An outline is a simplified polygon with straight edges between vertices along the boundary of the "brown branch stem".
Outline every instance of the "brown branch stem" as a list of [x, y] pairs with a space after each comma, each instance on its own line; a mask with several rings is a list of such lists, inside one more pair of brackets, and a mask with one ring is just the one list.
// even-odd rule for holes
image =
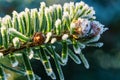
[[12, 53], [19, 51], [26, 48], [37, 46], [39, 44], [35, 44], [32, 42], [27, 42], [29, 43], [21, 44], [20, 48], [16, 48], [13, 46], [12, 46], [7, 49], [1, 48], [0, 50], [0, 54], [1, 52], [4, 56], [9, 54]]
[[[43, 43], [36, 43], [33, 41], [31, 42], [27, 42], [20, 45], [20, 48], [16, 48], [12, 45], [7, 49], [6, 49], [3, 47], [0, 48], [0, 54], [1, 52], [4, 56], [9, 54], [12, 53], [22, 50], [26, 48], [28, 48], [38, 46], [45, 44], [43, 41]], [[61, 41], [62, 39], [62, 35], [58, 36], [59, 35], [52, 35], [52, 39], [53, 37], [57, 39], [57, 41]], [[74, 35], [70, 35], [69, 33], [69, 39], [73, 39], [73, 38], [77, 40], [79, 40], [79, 38], [75, 38]], [[49, 42], [47, 43], [46, 44], [47, 44], [51, 43]]]
[[[30, 42], [26, 42], [28, 43], [24, 43], [20, 45], [20, 48], [16, 48], [12, 45], [7, 49], [6, 49], [3, 47], [0, 48], [0, 54], [1, 52], [4, 56], [9, 54], [12, 53], [22, 50], [26, 48], [28, 48], [42, 45], [43, 44], [45, 43], [42, 43], [38, 44], [40, 43]], [[53, 35], [52, 37], [54, 37], [58, 40], [56, 41], [60, 41], [62, 36], [57, 36]], [[47, 44], [47, 43], [46, 42], [46, 44]]]

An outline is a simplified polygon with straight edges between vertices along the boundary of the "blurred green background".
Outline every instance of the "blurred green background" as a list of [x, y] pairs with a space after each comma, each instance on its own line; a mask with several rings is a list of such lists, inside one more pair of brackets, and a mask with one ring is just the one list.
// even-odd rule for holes
[[[78, 65], [73, 62], [74, 61], [69, 60], [68, 65], [62, 68], [65, 76], [65, 80], [120, 80], [120, 0], [82, 0], [85, 2], [89, 5], [94, 7], [96, 14], [97, 20], [99, 21], [107, 27], [109, 28], [109, 30], [103, 34], [100, 40], [102, 42], [104, 42], [104, 46], [101, 48], [95, 48], [89, 47], [84, 50], [83, 51], [88, 60], [90, 65], [90, 69], [88, 69], [88, 70], [84, 68], [83, 63], [82, 65]], [[48, 6], [53, 4], [58, 3], [63, 5], [65, 2], [75, 1], [73, 2], [78, 2], [81, 0], [0, 0], [0, 17], [4, 17], [7, 14], [11, 15], [14, 9], [15, 10], [18, 12], [22, 11], [25, 8], [39, 8], [40, 4], [41, 1], [45, 1], [47, 5]], [[32, 60], [32, 66], [35, 73], [42, 77], [42, 80], [51, 80], [46, 74], [42, 65], [39, 61], [35, 60]], [[21, 77], [17, 77], [16, 79], [11, 78], [11, 80], [20, 80], [22, 79]]]

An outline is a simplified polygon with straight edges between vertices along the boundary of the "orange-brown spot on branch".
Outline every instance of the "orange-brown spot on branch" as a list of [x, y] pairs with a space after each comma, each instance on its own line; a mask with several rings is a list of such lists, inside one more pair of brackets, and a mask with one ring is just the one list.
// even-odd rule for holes
[[36, 44], [43, 44], [45, 40], [45, 39], [44, 35], [40, 32], [36, 32], [33, 36], [33, 42]]

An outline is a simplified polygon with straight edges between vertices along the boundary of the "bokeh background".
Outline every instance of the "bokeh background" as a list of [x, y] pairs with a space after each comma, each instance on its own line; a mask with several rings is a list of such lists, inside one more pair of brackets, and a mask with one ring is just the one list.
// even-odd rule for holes
[[[99, 21], [107, 27], [109, 28], [109, 30], [105, 32], [102, 36], [100, 40], [102, 42], [104, 42], [104, 46], [101, 48], [94, 48], [90, 47], [83, 50], [83, 52], [87, 58], [89, 62], [90, 66], [90, 69], [86, 70], [83, 64], [79, 65], [75, 64], [73, 61], [69, 60], [68, 65], [62, 68], [65, 76], [65, 80], [120, 80], [120, 0], [82, 0], [85, 2], [89, 5], [94, 7], [96, 14], [97, 20]], [[48, 6], [53, 4], [58, 3], [63, 5], [65, 2], [75, 1], [73, 2], [78, 2], [81, 0], [0, 0], [0, 17], [4, 17], [6, 14], [11, 15], [14, 10], [15, 10], [18, 12], [23, 11], [25, 7], [30, 8], [39, 8], [40, 4], [41, 1], [45, 1], [47, 5]], [[35, 73], [42, 77], [42, 80], [51, 80], [46, 74], [43, 67], [40, 62], [36, 60], [32, 60], [32, 66]], [[11, 79], [9, 80], [25, 80], [27, 79], [20, 77], [22, 76], [17, 76], [17, 78], [15, 74], [13, 74]]]

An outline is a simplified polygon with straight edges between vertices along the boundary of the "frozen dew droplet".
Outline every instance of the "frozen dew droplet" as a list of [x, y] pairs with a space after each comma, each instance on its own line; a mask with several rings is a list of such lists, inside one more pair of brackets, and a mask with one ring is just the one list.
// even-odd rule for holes
[[47, 43], [50, 39], [52, 35], [52, 32], [48, 32], [46, 35], [46, 38], [45, 43]]
[[64, 34], [62, 37], [62, 40], [65, 40], [69, 37], [68, 34]]
[[2, 58], [3, 57], [3, 53], [0, 52], [0, 58]]
[[56, 38], [52, 38], [51, 41], [52, 44], [56, 42], [58, 40]]
[[41, 7], [45, 7], [46, 6], [45, 2], [41, 2], [40, 5], [41, 3]]
[[59, 19], [57, 19], [55, 23], [56, 28], [60, 27], [58, 26], [61, 25], [61, 20]]

